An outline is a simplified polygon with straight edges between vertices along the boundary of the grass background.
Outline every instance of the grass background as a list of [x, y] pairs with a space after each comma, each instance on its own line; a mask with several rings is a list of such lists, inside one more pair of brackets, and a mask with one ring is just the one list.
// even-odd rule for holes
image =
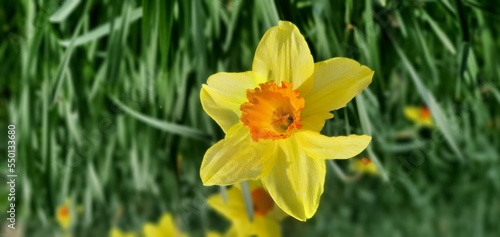
[[[359, 157], [368, 156], [378, 165], [380, 175], [351, 179], [350, 160], [329, 163], [325, 187], [320, 206], [314, 218], [304, 223], [288, 218], [282, 225], [285, 236], [494, 236], [499, 233], [500, 207], [500, 115], [499, 18], [500, 12], [493, 2], [472, 0], [408, 1], [362, 0], [341, 1], [313, 0], [253, 1], [234, 0], [150, 1], [3, 1], [0, 8], [0, 30], [1, 80], [0, 113], [2, 134], [6, 134], [8, 123], [17, 126], [17, 217], [25, 236], [54, 236], [62, 235], [54, 216], [56, 207], [69, 197], [81, 210], [74, 218], [73, 236], [105, 236], [111, 226], [138, 232], [146, 221], [155, 222], [164, 211], [177, 215], [178, 224], [193, 236], [203, 236], [206, 230], [224, 231], [229, 223], [204, 205], [204, 198], [219, 189], [203, 187], [198, 173], [203, 154], [209, 146], [224, 136], [223, 132], [202, 110], [199, 100], [200, 87], [212, 73], [223, 71], [236, 72], [250, 70], [255, 49], [263, 33], [280, 20], [288, 20], [297, 25], [306, 39], [316, 62], [337, 56], [352, 57], [376, 71], [372, 84], [343, 109], [334, 112], [335, 118], [327, 122], [322, 132], [328, 135], [363, 133], [373, 135], [372, 145]], [[423, 105], [429, 107], [436, 125], [433, 129], [419, 128], [402, 116], [406, 105]], [[0, 209], [7, 210], [7, 186], [2, 183]], [[6, 154], [6, 135], [0, 137], [2, 154]], [[2, 176], [6, 176], [6, 159], [1, 159]]]

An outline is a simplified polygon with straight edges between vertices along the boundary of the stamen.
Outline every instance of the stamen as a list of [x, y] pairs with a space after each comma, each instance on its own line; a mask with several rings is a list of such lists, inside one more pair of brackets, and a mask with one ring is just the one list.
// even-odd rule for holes
[[426, 107], [422, 107], [420, 110], [421, 117], [424, 118], [428, 118], [432, 115], [431, 114], [430, 110]]
[[300, 97], [298, 91], [292, 89], [293, 85], [287, 82], [283, 82], [280, 88], [273, 82], [260, 84], [258, 88], [247, 90], [247, 94], [248, 102], [243, 103], [240, 108], [242, 114], [240, 119], [244, 125], [248, 126], [252, 135], [252, 140], [257, 141], [260, 139], [282, 139], [290, 136], [293, 130], [302, 128], [301, 123], [300, 112], [304, 106], [304, 99]]

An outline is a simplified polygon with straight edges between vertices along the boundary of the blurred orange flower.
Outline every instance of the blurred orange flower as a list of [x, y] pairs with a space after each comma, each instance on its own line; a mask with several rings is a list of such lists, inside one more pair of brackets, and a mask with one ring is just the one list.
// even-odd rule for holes
[[378, 174], [378, 171], [376, 165], [369, 159], [365, 157], [364, 158], [356, 159], [354, 159], [354, 168], [357, 172], [369, 174], [374, 175]]
[[425, 107], [408, 106], [404, 108], [404, 114], [406, 118], [419, 125], [421, 125], [429, 127], [433, 127], [433, 123], [431, 114], [430, 110], [426, 107]]
[[66, 199], [65, 202], [58, 206], [56, 212], [56, 219], [60, 226], [63, 230], [68, 230], [70, 227], [72, 223], [72, 218], [71, 203], [70, 199]]
[[207, 202], [211, 207], [231, 221], [233, 225], [225, 235], [226, 236], [248, 236], [255, 235], [261, 237], [267, 236], [272, 237], [277, 236], [281, 236], [281, 229], [279, 223], [281, 220], [287, 216], [279, 207], [277, 207], [272, 199], [260, 182], [250, 182], [250, 190], [253, 203], [254, 217], [253, 221], [249, 221], [247, 214], [243, 197], [242, 192], [238, 186], [235, 186], [227, 190], [227, 202], [225, 202], [220, 194], [215, 194], [208, 198]]

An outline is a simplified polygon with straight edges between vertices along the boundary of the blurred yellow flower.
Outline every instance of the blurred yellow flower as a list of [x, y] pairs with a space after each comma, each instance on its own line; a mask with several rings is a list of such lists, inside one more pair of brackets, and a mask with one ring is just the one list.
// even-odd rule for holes
[[116, 228], [112, 228], [110, 232], [110, 237], [134, 237], [137, 236], [133, 233], [129, 232], [122, 232], [120, 229]]
[[68, 230], [70, 227], [72, 222], [72, 218], [71, 203], [70, 199], [66, 199], [65, 202], [58, 206], [56, 212], [56, 219], [58, 223], [63, 230]]
[[239, 235], [237, 230], [235, 226], [233, 225], [223, 234], [221, 234], [217, 232], [212, 231], [208, 231], [205, 237], [238, 237]]
[[278, 25], [268, 30], [257, 47], [251, 71], [239, 73], [218, 73], [209, 77], [206, 85], [201, 88], [200, 96], [203, 108], [222, 128], [226, 134], [225, 138], [214, 145], [206, 152], [200, 170], [200, 175], [204, 185], [230, 185], [246, 180], [261, 179], [265, 188], [278, 206], [291, 216], [303, 221], [313, 216], [317, 209], [323, 189], [326, 170], [324, 159], [344, 159], [353, 157], [365, 149], [371, 141], [371, 137], [364, 135], [329, 137], [319, 134], [326, 120], [333, 117], [330, 111], [341, 108], [371, 83], [373, 71], [353, 60], [345, 58], [334, 58], [315, 64], [306, 42], [295, 25], [281, 20]]
[[227, 202], [225, 202], [220, 194], [216, 194], [209, 197], [207, 201], [210, 206], [225, 217], [231, 221], [233, 225], [224, 236], [239, 236], [243, 237], [255, 235], [259, 237], [269, 236], [270, 237], [281, 236], [281, 229], [279, 223], [286, 215], [280, 208], [276, 206], [269, 194], [259, 182], [253, 182], [250, 187], [251, 195], [253, 203], [254, 215], [253, 221], [249, 221], [247, 214], [243, 197], [242, 192], [238, 186], [234, 186], [227, 190]]
[[220, 234], [220, 233], [212, 231], [210, 231], [204, 236], [209, 237], [221, 237], [224, 236]]
[[408, 106], [404, 108], [404, 114], [406, 118], [419, 125], [421, 125], [429, 127], [433, 127], [432, 117], [431, 114], [430, 110], [426, 107], [425, 107]]
[[370, 159], [366, 158], [362, 158], [360, 159], [355, 159], [354, 162], [354, 166], [355, 170], [361, 173], [364, 173], [374, 175], [378, 174], [378, 171], [376, 166]]
[[235, 226], [233, 225], [223, 234], [221, 234], [217, 232], [211, 231], [207, 232], [206, 237], [238, 237], [239, 235], [237, 230]]
[[162, 237], [166, 236], [173, 237], [183, 237], [187, 236], [186, 234], [182, 232], [177, 228], [176, 227], [173, 219], [171, 215], [167, 213], [161, 217], [161, 218], [158, 224], [156, 224], [146, 223], [143, 228], [144, 236], [147, 237]]

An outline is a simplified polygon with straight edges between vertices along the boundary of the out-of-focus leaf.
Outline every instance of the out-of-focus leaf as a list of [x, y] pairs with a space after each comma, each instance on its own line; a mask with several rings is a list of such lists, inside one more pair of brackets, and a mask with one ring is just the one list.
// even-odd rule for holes
[[[106, 23], [80, 36], [75, 39], [74, 46], [80, 46], [85, 44], [99, 39], [109, 34], [111, 30], [111, 23]], [[127, 24], [132, 23], [142, 17], [142, 8], [139, 8], [132, 11], [129, 18]], [[119, 30], [121, 25], [122, 18], [121, 16], [114, 19], [114, 25], [113, 30]], [[71, 40], [63, 40], [59, 43], [66, 47], [70, 47]]]
[[451, 129], [444, 113], [437, 102], [432, 94], [427, 90], [419, 76], [410, 62], [406, 56], [397, 43], [393, 41], [396, 50], [401, 59], [403, 64], [407, 70], [415, 85], [417, 90], [431, 111], [432, 116], [436, 122], [437, 126], [439, 127], [446, 139], [448, 143], [451, 147], [457, 156], [460, 160], [464, 160], [463, 155], [458, 146], [455, 140], [455, 136], [452, 134]]
[[200, 140], [210, 140], [210, 135], [207, 134], [193, 128], [188, 127], [181, 125], [175, 124], [149, 117], [133, 110], [128, 107], [115, 98], [111, 98], [120, 108], [124, 110], [124, 112], [141, 121], [149, 125], [163, 130], [171, 133]]
[[76, 8], [80, 3], [82, 1], [78, 0], [66, 0], [63, 4], [49, 19], [51, 22], [58, 23], [62, 22], [67, 19], [67, 18]]

